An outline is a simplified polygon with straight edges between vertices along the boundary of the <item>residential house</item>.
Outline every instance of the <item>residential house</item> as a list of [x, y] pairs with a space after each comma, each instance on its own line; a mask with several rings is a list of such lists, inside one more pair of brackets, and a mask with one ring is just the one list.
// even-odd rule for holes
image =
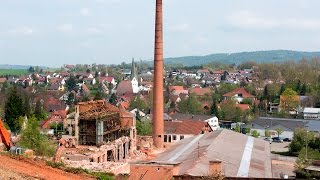
[[133, 94], [133, 89], [131, 81], [127, 80], [122, 80], [124, 81], [121, 81], [118, 85], [116, 89], [116, 94], [118, 97], [128, 94]]
[[212, 131], [211, 127], [209, 126], [208, 122], [200, 121], [184, 120], [182, 121], [164, 121], [164, 142], [167, 143], [173, 143], [182, 140], [182, 139], [192, 137], [196, 135], [203, 134]]
[[95, 85], [96, 83], [96, 79], [94, 78], [83, 78], [83, 81], [91, 85]]
[[242, 103], [244, 99], [248, 99], [252, 101], [253, 104], [254, 100], [256, 100], [256, 97], [253, 95], [249, 93], [243, 88], [238, 88], [234, 90], [223, 95], [224, 99], [227, 100], [236, 100], [238, 104], [239, 103]]
[[8, 80], [4, 77], [0, 77], [0, 84], [2, 84], [6, 82]]
[[42, 124], [41, 123], [41, 128], [44, 129], [50, 129], [50, 125], [53, 123], [58, 123], [56, 124], [64, 123], [64, 122], [66, 118], [66, 111], [64, 110], [57, 110], [59, 111], [54, 111], [49, 117], [48, 119], [44, 120]]
[[207, 88], [195, 87], [196, 88], [192, 88], [189, 90], [189, 94], [193, 94], [198, 97], [202, 97], [211, 96], [213, 94], [213, 90], [211, 88]]
[[58, 99], [56, 99], [53, 97], [49, 97], [48, 99], [44, 101], [44, 109], [48, 112], [52, 112], [60, 110], [65, 110], [66, 108], [66, 106], [64, 102]]
[[48, 87], [48, 91], [64, 91], [64, 86], [62, 85], [56, 84], [52, 84]]
[[99, 77], [99, 83], [103, 83], [112, 84], [114, 86], [118, 85], [117, 84], [117, 83], [114, 77], [110, 76], [106, 76], [108, 77]]
[[210, 74], [210, 71], [207, 69], [200, 69], [197, 71], [197, 75], [200, 76], [204, 76]]
[[188, 96], [188, 92], [189, 93], [187, 89], [186, 89], [182, 86], [169, 86], [168, 89], [169, 89], [169, 93], [172, 95], [177, 95], [179, 96], [181, 94], [187, 94]]

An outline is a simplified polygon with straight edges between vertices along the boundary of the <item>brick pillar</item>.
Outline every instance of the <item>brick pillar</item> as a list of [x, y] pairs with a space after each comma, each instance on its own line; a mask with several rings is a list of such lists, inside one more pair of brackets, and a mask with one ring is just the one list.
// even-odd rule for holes
[[153, 99], [153, 138], [154, 146], [157, 148], [162, 148], [163, 146], [164, 123], [163, 120], [163, 107], [164, 109], [163, 102], [163, 39], [162, 24], [163, 26], [162, 19], [162, 0], [156, 0], [156, 9], [155, 32], [155, 41], [154, 64], [154, 76]]
[[222, 171], [222, 162], [218, 160], [214, 160], [216, 161], [209, 161], [209, 175], [221, 175]]

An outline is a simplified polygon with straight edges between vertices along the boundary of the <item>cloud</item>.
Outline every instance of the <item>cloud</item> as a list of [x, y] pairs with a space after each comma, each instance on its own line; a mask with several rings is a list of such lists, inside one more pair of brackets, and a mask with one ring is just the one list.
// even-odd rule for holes
[[169, 27], [169, 30], [175, 32], [190, 32], [191, 30], [191, 26], [189, 24], [185, 23], [181, 24], [177, 24], [171, 27]]
[[117, 3], [121, 1], [122, 0], [96, 0], [97, 3]]
[[62, 25], [58, 27], [57, 26], [57, 30], [64, 33], [68, 33], [73, 31], [73, 25], [71, 24], [64, 24]]
[[102, 30], [96, 27], [89, 27], [88, 29], [87, 27], [87, 32], [90, 34], [97, 34], [102, 33]]
[[30, 35], [34, 33], [34, 29], [30, 27], [24, 26], [23, 27], [19, 27], [9, 30], [8, 32], [12, 34], [19, 34], [26, 35]]
[[270, 29], [277, 28], [297, 30], [320, 30], [320, 22], [319, 20], [303, 18], [278, 18], [266, 17], [247, 11], [239, 11], [232, 14], [226, 18], [228, 24], [236, 28], [245, 29]]
[[83, 8], [80, 10], [80, 14], [83, 16], [89, 16], [90, 14], [89, 9], [87, 8]]

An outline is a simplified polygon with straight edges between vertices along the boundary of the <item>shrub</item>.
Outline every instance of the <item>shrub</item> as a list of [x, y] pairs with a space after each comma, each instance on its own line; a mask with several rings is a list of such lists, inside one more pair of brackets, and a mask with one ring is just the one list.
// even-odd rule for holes
[[22, 131], [21, 139], [18, 144], [24, 148], [32, 149], [37, 155], [42, 155], [52, 157], [55, 153], [56, 148], [55, 144], [44, 135], [41, 134], [38, 125], [39, 127], [38, 122], [36, 118], [32, 117], [28, 120], [26, 128]]

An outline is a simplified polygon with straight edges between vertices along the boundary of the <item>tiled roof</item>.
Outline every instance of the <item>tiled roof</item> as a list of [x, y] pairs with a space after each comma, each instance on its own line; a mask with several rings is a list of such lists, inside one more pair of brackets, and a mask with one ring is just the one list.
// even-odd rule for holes
[[7, 79], [5, 78], [0, 78], [0, 83], [3, 83], [7, 81]]
[[114, 78], [114, 77], [109, 76], [107, 77], [99, 77], [99, 82], [101, 82], [105, 81], [109, 83], [111, 83]]
[[242, 94], [242, 97], [245, 98], [251, 98], [255, 97], [255, 96], [249, 93], [243, 88], [238, 88], [234, 90], [223, 95], [225, 97], [231, 97], [237, 94]]
[[66, 111], [64, 110], [58, 110], [60, 111], [55, 111], [51, 114], [49, 118], [42, 123], [41, 128], [48, 129], [46, 128], [50, 128], [50, 124], [55, 122], [62, 123], [64, 120], [66, 116]]
[[204, 96], [206, 94], [211, 94], [213, 92], [211, 88], [201, 88], [197, 87], [195, 88], [191, 88], [190, 90], [190, 94], [193, 93], [198, 96]]
[[185, 90], [183, 86], [170, 86], [168, 87], [169, 91], [170, 92], [176, 90]]
[[130, 105], [130, 103], [125, 101], [126, 102], [121, 102], [120, 105], [123, 109], [128, 109]]
[[202, 121], [192, 121], [189, 120], [185, 121], [164, 121], [164, 128], [165, 134], [189, 134], [196, 135], [201, 134], [202, 131], [205, 130], [207, 123]]
[[120, 82], [117, 87], [117, 95], [119, 96], [127, 94], [132, 94], [133, 92], [133, 90], [131, 82], [128, 80], [124, 80]]

